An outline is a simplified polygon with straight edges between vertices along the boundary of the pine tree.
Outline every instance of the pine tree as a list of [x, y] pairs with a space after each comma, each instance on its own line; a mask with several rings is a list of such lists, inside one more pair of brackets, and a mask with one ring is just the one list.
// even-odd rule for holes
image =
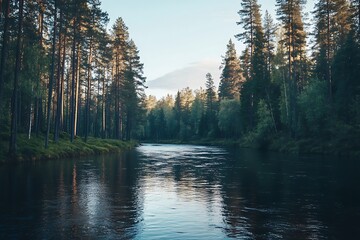
[[206, 89], [206, 106], [207, 112], [212, 112], [215, 110], [215, 106], [214, 106], [216, 99], [216, 95], [214, 81], [212, 75], [209, 73], [207, 73], [206, 76], [206, 81], [205, 85]]
[[223, 57], [222, 66], [222, 73], [220, 78], [219, 93], [219, 99], [239, 99], [241, 86], [243, 83], [243, 78], [241, 74], [240, 61], [236, 53], [235, 46], [231, 39], [230, 40], [227, 46], [227, 51], [225, 57]]
[[80, 75], [82, 66], [81, 65], [82, 48], [84, 29], [83, 27], [85, 19], [85, 13], [87, 13], [87, 4], [86, 0], [80, 0], [78, 1], [73, 1], [70, 9], [71, 13], [70, 17], [72, 20], [72, 33], [71, 66], [71, 93], [69, 123], [70, 121], [70, 141], [72, 142], [77, 134], [77, 130], [79, 110], [79, 105], [80, 85], [81, 77]]
[[143, 65], [140, 61], [139, 52], [133, 40], [130, 40], [128, 44], [128, 49], [126, 55], [126, 66], [124, 76], [124, 81], [122, 91], [121, 90], [123, 104], [126, 111], [126, 139], [129, 141], [132, 135], [132, 131], [137, 122], [136, 122], [139, 111], [141, 111], [141, 106], [140, 102], [144, 99], [144, 95], [145, 81], [146, 79], [143, 75]]
[[345, 41], [346, 43], [347, 39], [349, 33], [351, 29], [351, 16], [350, 5], [348, 0], [334, 0], [334, 6], [336, 10], [334, 14], [334, 27], [333, 31], [335, 32], [335, 42], [337, 45], [337, 50]]
[[175, 121], [174, 132], [174, 136], [179, 137], [179, 134], [181, 125], [182, 111], [181, 96], [180, 91], [178, 91], [175, 97], [175, 100], [173, 109]]
[[216, 133], [218, 132], [217, 127], [217, 120], [218, 102], [215, 100], [217, 99], [216, 94], [215, 87], [212, 75], [210, 73], [206, 74], [206, 81], [205, 85], [206, 89], [206, 99], [205, 104], [206, 110], [201, 119], [200, 129], [199, 130], [201, 134], [199, 135], [204, 136], [206, 136], [204, 132], [207, 132], [207, 136], [213, 137], [218, 134]]
[[342, 0], [319, 0], [315, 6], [315, 12], [314, 10], [316, 24], [315, 27], [315, 53], [316, 67], [315, 71], [318, 79], [327, 82], [328, 88], [328, 95], [330, 102], [332, 102], [333, 94], [332, 65], [335, 54], [337, 50], [345, 39], [350, 29], [349, 21], [349, 7], [347, 2]]
[[275, 35], [277, 30], [277, 26], [275, 25], [273, 20], [271, 16], [268, 11], [265, 11], [264, 20], [263, 19], [264, 37], [264, 53], [266, 61], [267, 69], [267, 70], [271, 75], [272, 69], [272, 63], [275, 53], [274, 54], [275, 44]]
[[[238, 24], [243, 26], [244, 30], [239, 39], [244, 41], [250, 51], [250, 55], [247, 59], [247, 63], [248, 67], [246, 75], [248, 77], [241, 91], [243, 97], [241, 98], [242, 104], [242, 108], [247, 108], [248, 118], [247, 124], [251, 128], [255, 126], [255, 115], [258, 103], [260, 99], [265, 99], [266, 93], [269, 87], [270, 77], [268, 62], [266, 60], [267, 54], [265, 54], [265, 46], [266, 42], [264, 37], [264, 33], [261, 21], [260, 7], [256, 0], [242, 0], [242, 8], [239, 12], [241, 20]], [[271, 37], [271, 30], [270, 22], [266, 22], [269, 24], [268, 37]], [[267, 43], [270, 43], [270, 38]], [[267, 47], [271, 49], [271, 46]]]
[[9, 152], [12, 156], [15, 154], [17, 149], [16, 145], [17, 143], [18, 121], [18, 110], [19, 82], [19, 78], [21, 67], [22, 38], [23, 24], [23, 20], [24, 0], [20, 0], [19, 3], [18, 24], [16, 43], [15, 67], [13, 86], [13, 91], [11, 103], [11, 127], [9, 147]]
[[285, 124], [289, 127], [291, 135], [296, 137], [298, 128], [298, 118], [297, 97], [303, 86], [305, 81], [305, 74], [302, 70], [302, 66], [306, 60], [305, 48], [306, 40], [306, 35], [303, 24], [301, 12], [304, 1], [300, 0], [277, 0], [277, 10], [278, 18], [282, 24], [284, 30], [283, 39], [279, 42], [286, 48], [287, 62], [287, 68], [286, 85], [289, 90], [287, 96], [288, 100], [285, 99], [285, 102], [288, 102], [289, 110], [288, 118]]
[[100, 2], [97, 0], [92, 0], [89, 10], [89, 18], [87, 24], [86, 38], [88, 43], [87, 71], [86, 76], [87, 85], [86, 94], [86, 98], [85, 121], [85, 141], [87, 141], [89, 134], [91, 122], [90, 124], [91, 107], [91, 97], [92, 77], [94, 69], [94, 56], [98, 47], [101, 43], [102, 39], [101, 38], [104, 33], [103, 26], [108, 22], [108, 18], [106, 13], [102, 12], [100, 8]]
[[359, 101], [360, 91], [360, 83], [359, 79], [360, 71], [360, 48], [359, 44], [355, 41], [355, 31], [351, 31], [348, 35], [346, 41], [342, 44], [340, 48], [337, 52], [335, 56], [332, 68], [333, 68], [334, 80], [334, 105], [336, 114], [339, 119], [344, 122], [349, 124], [353, 123], [356, 118], [355, 114], [356, 110], [354, 111], [353, 109]]
[[4, 19], [3, 28], [1, 33], [2, 39], [1, 49], [0, 70], [0, 108], [2, 107], [3, 99], [3, 91], [5, 79], [5, 69], [7, 56], [8, 48], [9, 28], [9, 20], [11, 0], [4, 0]]
[[251, 71], [252, 73], [251, 66], [250, 48], [246, 47], [244, 51], [242, 53], [240, 57], [241, 67], [242, 76], [243, 76], [245, 82], [249, 80], [250, 80], [251, 76]]
[[121, 99], [120, 100], [121, 94], [121, 89], [125, 71], [125, 61], [129, 38], [128, 29], [124, 22], [122, 18], [118, 18], [113, 26], [112, 32], [113, 56], [113, 76], [112, 87], [114, 102], [115, 113], [114, 117], [115, 131], [115, 139], [122, 139], [123, 135], [122, 129], [123, 125], [123, 120]]
[[244, 43], [249, 45], [250, 53], [250, 58], [252, 58], [254, 51], [254, 40], [256, 36], [255, 35], [258, 27], [261, 27], [260, 6], [257, 2], [257, 0], [242, 0], [241, 4], [242, 8], [242, 9], [237, 12], [240, 16], [240, 21], [236, 23], [243, 26], [244, 31], [241, 33], [236, 35], [237, 39], [240, 40], [244, 40]]
[[37, 17], [38, 21], [37, 26], [37, 32], [36, 34], [38, 38], [36, 42], [37, 42], [38, 47], [40, 55], [41, 56], [36, 63], [37, 80], [35, 84], [34, 111], [34, 130], [37, 137], [38, 137], [42, 128], [43, 110], [42, 103], [44, 85], [45, 65], [45, 59], [46, 61], [45, 54], [44, 40], [45, 26], [46, 24], [44, 19], [45, 17], [45, 13], [47, 6], [43, 0], [39, 0], [38, 5], [38, 10]]
[[51, 53], [51, 62], [50, 73], [49, 77], [50, 77], [48, 86], [48, 90], [47, 111], [47, 128], [45, 138], [45, 148], [48, 148], [49, 136], [50, 132], [51, 118], [50, 120], [51, 115], [52, 97], [53, 90], [53, 86], [55, 71], [55, 58], [56, 50], [57, 30], [57, 14], [58, 16], [57, 0], [54, 0], [54, 11], [53, 16], [54, 14], [53, 23], [53, 29]]

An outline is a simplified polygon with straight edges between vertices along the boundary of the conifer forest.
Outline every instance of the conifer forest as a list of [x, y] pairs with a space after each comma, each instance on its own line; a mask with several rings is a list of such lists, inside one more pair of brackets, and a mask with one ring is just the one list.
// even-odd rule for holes
[[[220, 85], [215, 87], [211, 72], [204, 76], [204, 88], [193, 91], [187, 88], [180, 90], [174, 98], [170, 96], [157, 100], [149, 96], [147, 100], [148, 112], [145, 136], [151, 139], [179, 139], [183, 140], [196, 139], [240, 139], [245, 146], [261, 148], [273, 148], [277, 150], [285, 147], [290, 149], [294, 147], [298, 150], [321, 152], [331, 150], [349, 151], [359, 149], [360, 128], [360, 50], [359, 1], [333, 0], [322, 0], [316, 1], [312, 19], [304, 19], [303, 7], [305, 2], [300, 0], [290, 1], [276, 0], [276, 20], [266, 11], [262, 17], [260, 6], [256, 0], [243, 0], [238, 11], [239, 17], [238, 24], [245, 30], [235, 35], [236, 39], [246, 45], [245, 50], [238, 53], [232, 40], [228, 42], [226, 51], [222, 59]], [[296, 141], [295, 145], [288, 143]]]
[[[279, 149], [284, 146], [319, 152], [336, 149], [342, 152], [360, 150], [360, 0], [317, 0], [310, 19], [304, 18], [304, 0], [276, 0], [276, 17], [271, 15], [259, 5], [257, 0], [241, 0], [237, 10], [239, 30], [224, 46], [225, 51], [222, 58], [220, 84], [216, 87], [211, 73], [204, 73], [204, 87], [200, 89], [180, 88], [175, 96], [169, 95], [160, 99], [145, 93], [146, 86], [142, 63], [138, 49], [125, 22], [120, 16], [112, 26], [108, 26], [109, 19], [107, 13], [103, 11], [99, 0], [2, 0], [0, 24], [0, 124], [1, 150], [3, 154], [16, 154], [19, 138], [30, 139], [35, 138], [42, 139], [44, 147], [63, 139], [73, 142], [76, 137], [86, 142], [89, 137], [147, 141], [198, 141], [235, 140], [245, 146]], [[241, 52], [235, 48], [234, 39], [247, 47]]]
[[0, 239], [161, 239], [170, 240], [254, 239], [259, 240], [360, 239], [360, 0], [80, 0], [0, 0]]

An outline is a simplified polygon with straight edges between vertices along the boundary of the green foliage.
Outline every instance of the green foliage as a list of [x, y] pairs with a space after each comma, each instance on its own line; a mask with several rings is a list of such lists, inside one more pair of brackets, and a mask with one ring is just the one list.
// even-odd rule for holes
[[239, 99], [240, 91], [243, 80], [243, 78], [241, 74], [240, 61], [236, 53], [235, 47], [234, 43], [230, 40], [227, 46], [227, 51], [225, 56], [222, 62], [222, 71], [220, 79], [219, 92], [219, 99]]
[[211, 112], [216, 111], [216, 96], [215, 87], [212, 75], [209, 73], [207, 73], [206, 77], [206, 81], [205, 85], [206, 89], [206, 101], [205, 105], [206, 109], [207, 112]]
[[326, 123], [328, 120], [329, 110], [330, 110], [328, 102], [327, 93], [327, 87], [326, 82], [317, 80], [313, 80], [304, 90], [298, 99], [300, 110], [305, 120], [305, 124], [307, 129], [309, 129], [310, 133], [320, 136], [323, 132], [326, 127]]
[[274, 133], [274, 123], [271, 114], [270, 110], [267, 103], [263, 100], [260, 100], [258, 107], [257, 114], [258, 121], [257, 123], [256, 132], [258, 136], [262, 138], [266, 138], [266, 136], [268, 136]]
[[356, 95], [350, 107], [350, 111], [352, 116], [354, 116], [353, 121], [354, 125], [360, 128], [360, 95]]
[[[127, 142], [117, 140], [109, 139], [101, 139], [91, 138], [86, 142], [80, 138], [76, 138], [72, 144], [67, 139], [61, 138], [57, 144], [53, 141], [49, 141], [49, 148], [46, 149], [43, 144], [44, 138], [42, 137], [36, 137], [29, 140], [26, 135], [20, 135], [18, 139], [18, 151], [15, 159], [9, 159], [12, 161], [16, 160], [20, 161], [31, 160], [55, 159], [84, 156], [86, 155], [101, 154], [120, 151], [128, 149], [133, 148], [137, 143], [133, 141]], [[7, 145], [5, 141], [0, 141], [0, 162], [5, 162], [8, 156], [4, 145]]]
[[249, 147], [262, 148], [266, 148], [269, 143], [270, 139], [269, 138], [275, 134], [276, 130], [274, 124], [274, 120], [268, 105], [264, 100], [260, 100], [257, 110], [257, 123], [256, 128], [252, 131], [248, 131], [244, 136], [242, 140], [242, 144]]
[[[2, 26], [9, 22], [8, 31], [0, 30], [0, 42], [4, 68], [1, 73], [0, 110], [0, 137], [1, 147], [0, 156], [6, 157], [10, 131], [10, 120], [16, 111], [17, 115], [15, 132], [20, 132], [18, 157], [29, 156], [33, 158], [62, 157], [77, 154], [94, 154], [112, 151], [125, 146], [118, 142], [98, 141], [90, 136], [112, 137], [119, 139], [144, 138], [159, 141], [173, 139], [184, 141], [215, 140], [224, 137], [220, 142], [237, 142], [240, 137], [246, 145], [260, 147], [271, 147], [300, 152], [307, 149], [314, 152], [328, 151], [334, 146], [347, 150], [358, 147], [354, 140], [359, 139], [360, 117], [360, 59], [359, 2], [342, 0], [317, 1], [315, 6], [314, 45], [311, 54], [313, 62], [308, 60], [309, 52], [306, 45], [306, 27], [303, 22], [303, 0], [277, 0], [277, 14], [280, 25], [275, 26], [269, 14], [265, 12], [263, 24], [258, 0], [242, 0], [238, 23], [244, 30], [235, 36], [247, 46], [239, 59], [236, 52], [235, 44], [230, 40], [223, 58], [218, 96], [211, 73], [206, 74], [205, 90], [181, 89], [174, 98], [169, 96], [159, 100], [145, 96], [145, 78], [139, 52], [122, 17], [118, 18], [112, 28], [111, 33], [107, 33], [107, 14], [101, 10], [99, 1], [80, 0], [59, 2], [55, 9], [55, 1], [24, 1], [24, 27], [18, 32], [20, 20], [19, 4], [11, 4], [9, 18], [3, 11]], [[45, 128], [44, 120], [48, 117], [56, 121], [50, 121], [49, 130], [61, 135], [58, 146], [50, 140], [49, 150], [42, 147], [42, 137], [27, 139], [28, 132], [41, 136]], [[19, 75], [17, 105], [18, 109], [11, 114], [10, 110], [13, 81]], [[20, 71], [14, 72], [15, 63], [21, 63]], [[75, 140], [72, 145], [64, 140], [70, 137]], [[277, 28], [277, 45], [275, 54], [275, 33]], [[45, 95], [54, 96], [46, 102]], [[49, 82], [49, 78], [54, 80], [53, 88]], [[89, 141], [83, 142], [80, 137], [84, 136]], [[22, 44], [17, 45], [19, 38]]]
[[235, 137], [239, 137], [240, 133], [240, 125], [241, 127], [240, 118], [240, 104], [238, 100], [232, 99], [233, 100], [227, 99], [229, 100], [222, 100], [220, 104], [219, 116], [218, 119], [219, 123], [219, 127], [225, 137], [231, 138]]
[[[314, 37], [315, 43], [312, 54], [312, 61], [308, 60], [308, 50], [306, 46], [306, 27], [303, 21], [303, 11], [304, 1], [300, 0], [291, 1], [277, 0], [277, 15], [281, 25], [275, 26], [269, 14], [265, 14], [263, 26], [261, 22], [260, 7], [256, 0], [242, 0], [241, 4], [239, 24], [243, 27], [244, 31], [236, 36], [247, 45], [239, 60], [236, 54], [235, 46], [230, 40], [222, 64], [222, 69], [217, 99], [215, 95], [212, 75], [207, 73], [205, 96], [196, 95], [194, 99], [190, 89], [179, 91], [173, 100], [174, 103], [169, 115], [166, 108], [158, 102], [157, 107], [164, 110], [166, 123], [167, 141], [174, 142], [225, 142], [230, 139], [237, 144], [248, 147], [265, 148], [282, 151], [327, 153], [352, 152], [359, 147], [360, 129], [360, 66], [358, 2], [353, 0], [351, 6], [344, 0], [317, 1], [315, 13]], [[148, 115], [148, 122], [154, 122], [160, 116], [159, 112], [151, 111]], [[275, 54], [275, 34], [277, 46]], [[153, 124], [155, 130], [160, 127]]]
[[354, 116], [352, 113], [351, 108], [352, 104], [356, 101], [356, 96], [360, 94], [360, 82], [359, 78], [360, 74], [360, 45], [355, 40], [354, 32], [352, 31], [349, 35], [336, 54], [333, 65], [334, 105], [337, 115], [340, 119], [346, 123], [351, 123]]

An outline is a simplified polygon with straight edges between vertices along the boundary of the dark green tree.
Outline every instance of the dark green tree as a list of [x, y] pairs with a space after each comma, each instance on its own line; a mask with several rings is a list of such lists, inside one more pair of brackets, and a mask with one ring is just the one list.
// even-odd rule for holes
[[355, 107], [359, 101], [360, 91], [360, 82], [359, 78], [360, 70], [360, 49], [359, 45], [355, 40], [355, 31], [351, 31], [346, 40], [337, 52], [335, 56], [333, 65], [334, 93], [334, 100], [335, 110], [339, 119], [345, 123], [350, 124], [354, 124], [353, 120], [357, 119], [356, 118], [356, 111], [354, 111]]
[[268, 11], [265, 11], [264, 20], [263, 19], [264, 39], [264, 53], [266, 61], [267, 70], [271, 75], [272, 69], [272, 63], [274, 58], [275, 52], [274, 54], [275, 48], [275, 37], [277, 29], [277, 27]]
[[206, 76], [206, 81], [205, 85], [206, 89], [206, 110], [209, 112], [213, 112], [215, 109], [216, 95], [214, 81], [212, 75], [209, 73], [207, 73]]
[[208, 136], [211, 137], [215, 137], [218, 133], [217, 115], [218, 109], [218, 104], [215, 87], [212, 75], [209, 73], [207, 74], [206, 75], [206, 84], [205, 82], [206, 91], [205, 114], [204, 113], [201, 119], [201, 121], [200, 128], [201, 126], [201, 133], [200, 135], [204, 137]]
[[125, 63], [126, 65], [124, 75], [124, 80], [122, 86], [121, 92], [123, 105], [125, 109], [126, 119], [126, 140], [130, 140], [134, 126], [139, 122], [139, 114], [142, 110], [142, 104], [144, 100], [145, 81], [146, 79], [143, 74], [143, 63], [140, 62], [139, 52], [133, 40], [130, 40], [126, 54], [125, 58], [126, 62]]
[[57, 19], [58, 11], [57, 0], [54, 0], [53, 27], [52, 41], [51, 52], [51, 64], [50, 69], [48, 89], [47, 110], [47, 123], [45, 139], [45, 148], [48, 148], [49, 136], [50, 133], [51, 119], [50, 120], [51, 115], [52, 99], [54, 78], [55, 72], [55, 57], [56, 51], [57, 31]]
[[[256, 0], [242, 0], [242, 8], [239, 12], [241, 20], [238, 24], [242, 25], [244, 32], [239, 35], [239, 39], [244, 41], [250, 51], [250, 56], [246, 59], [248, 67], [246, 70], [246, 76], [248, 77], [241, 91], [242, 112], [247, 114], [247, 120], [245, 125], [250, 127], [249, 129], [253, 128], [256, 124], [256, 120], [255, 115], [257, 111], [257, 106], [260, 99], [266, 99], [266, 94], [269, 88], [270, 78], [269, 68], [267, 60], [268, 55], [265, 51], [266, 49], [265, 45], [266, 41], [264, 37], [264, 33], [261, 21], [260, 7]], [[269, 34], [273, 34], [270, 31]]]
[[328, 97], [331, 103], [332, 101], [333, 94], [332, 65], [335, 54], [341, 43], [345, 38], [350, 29], [349, 20], [350, 19], [348, 2], [340, 0], [321, 0], [316, 3], [314, 14], [316, 24], [315, 25], [315, 55], [316, 66], [315, 70], [317, 79], [327, 82], [328, 93]]
[[19, 1], [18, 24], [16, 42], [15, 66], [14, 73], [13, 90], [11, 104], [11, 127], [9, 147], [9, 151], [10, 155], [14, 155], [17, 149], [16, 147], [17, 143], [18, 123], [18, 104], [19, 98], [18, 100], [19, 92], [19, 78], [21, 67], [21, 62], [22, 42], [23, 20], [24, 0]]
[[236, 53], [235, 46], [231, 39], [230, 40], [227, 46], [227, 50], [222, 62], [222, 71], [220, 79], [219, 92], [219, 99], [239, 99], [241, 85], [243, 84], [243, 78], [241, 72], [240, 65], [240, 61]]
[[305, 84], [306, 78], [306, 74], [303, 67], [306, 61], [306, 34], [304, 30], [304, 25], [302, 19], [302, 9], [305, 2], [302, 0], [277, 0], [277, 12], [278, 18], [281, 23], [284, 30], [280, 44], [283, 44], [287, 58], [287, 71], [285, 81], [286, 88], [288, 89], [285, 101], [288, 105], [288, 110], [287, 119], [285, 123], [290, 131], [291, 136], [296, 137], [298, 132], [298, 116], [297, 97]]
[[4, 17], [3, 24], [3, 28], [1, 33], [2, 39], [1, 45], [0, 74], [0, 110], [2, 107], [3, 99], [3, 93], [4, 83], [6, 62], [8, 49], [9, 28], [9, 22], [10, 10], [11, 0], [4, 0], [3, 3], [3, 7], [4, 7], [1, 12], [1, 15], [2, 13]]
[[100, 8], [100, 1], [96, 0], [92, 0], [90, 3], [89, 12], [89, 18], [87, 24], [86, 39], [88, 44], [87, 70], [86, 76], [87, 80], [86, 98], [85, 123], [85, 142], [89, 135], [91, 120], [90, 116], [91, 114], [91, 99], [92, 95], [91, 91], [92, 87], [92, 78], [95, 68], [94, 66], [96, 62], [94, 56], [98, 47], [104, 43], [103, 35], [106, 34], [103, 26], [107, 25], [108, 19], [107, 13], [103, 12]]
[[122, 18], [118, 18], [113, 26], [112, 31], [113, 64], [113, 79], [111, 87], [112, 89], [112, 95], [114, 102], [114, 123], [115, 127], [114, 131], [116, 139], [123, 139], [123, 122], [122, 109], [123, 107], [121, 103], [121, 90], [124, 78], [125, 68], [126, 67], [125, 62], [126, 54], [128, 46], [129, 36], [128, 29], [124, 22]]
[[260, 5], [258, 4], [257, 0], [242, 0], [241, 4], [242, 8], [237, 12], [240, 16], [240, 20], [237, 24], [242, 26], [244, 30], [242, 33], [236, 35], [237, 39], [239, 40], [243, 40], [245, 44], [249, 45], [250, 53], [250, 58], [252, 58], [253, 57], [255, 41], [256, 36], [255, 35], [258, 30], [257, 28], [261, 27]]

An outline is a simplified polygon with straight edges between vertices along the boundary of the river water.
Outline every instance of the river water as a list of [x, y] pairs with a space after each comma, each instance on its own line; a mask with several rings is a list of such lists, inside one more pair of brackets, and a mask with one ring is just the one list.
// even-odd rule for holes
[[360, 239], [360, 161], [353, 159], [319, 156], [297, 156], [275, 153], [266, 153], [245, 149], [230, 149], [200, 146], [145, 144], [133, 150], [122, 154], [74, 159], [0, 166], [0, 239]]

